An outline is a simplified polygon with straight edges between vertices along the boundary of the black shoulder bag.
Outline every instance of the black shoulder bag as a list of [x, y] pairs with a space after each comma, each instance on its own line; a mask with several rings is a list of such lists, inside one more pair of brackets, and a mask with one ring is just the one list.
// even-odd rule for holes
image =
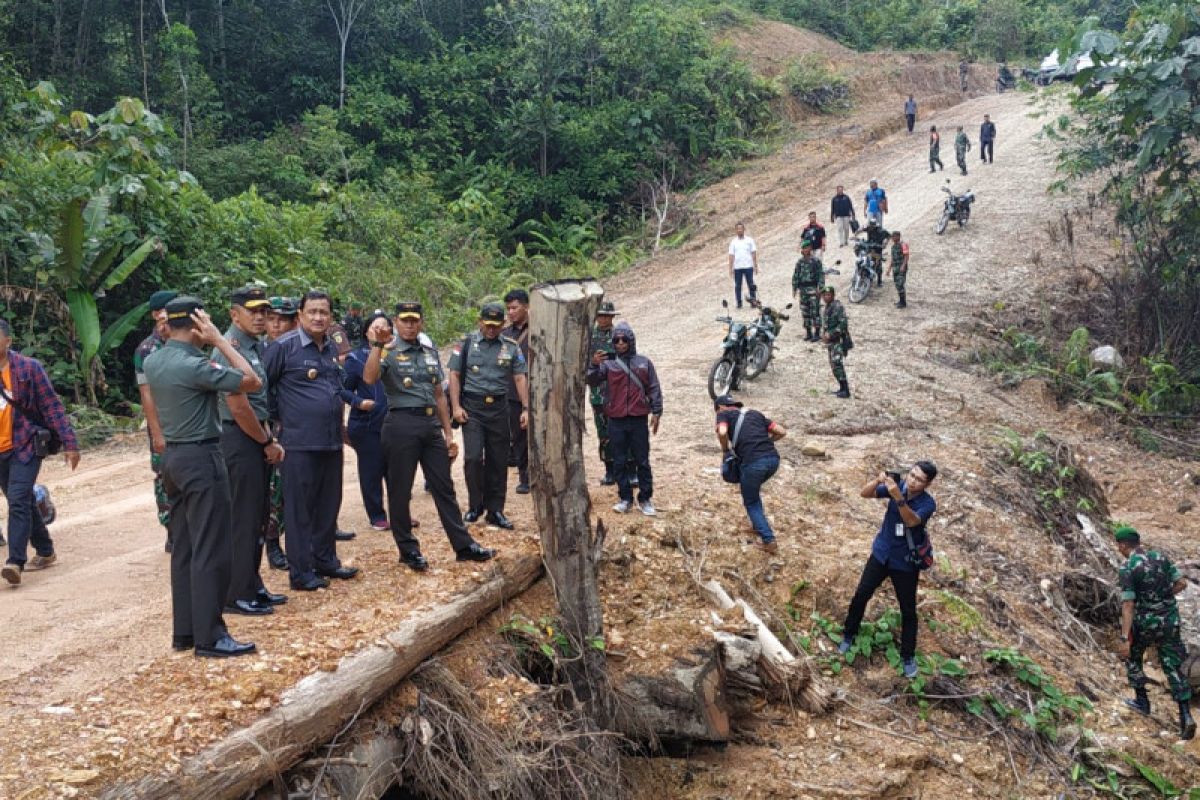
[[905, 525], [905, 537], [908, 548], [908, 561], [919, 571], [929, 570], [934, 564], [934, 553], [928, 532], [921, 526], [924, 533], [924, 541], [919, 545], [915, 544], [912, 532], [914, 530]]
[[721, 474], [724, 481], [733, 484], [740, 484], [740, 460], [736, 453], [736, 446], [747, 410], [742, 409], [730, 440], [730, 446], [728, 452], [724, 455], [721, 466]]
[[32, 438], [34, 454], [39, 458], [44, 458], [50, 455], [56, 455], [62, 451], [63, 443], [57, 431], [45, 425], [40, 416], [32, 413], [16, 402], [14, 397], [0, 384], [0, 394], [9, 405], [28, 420], [35, 431]]

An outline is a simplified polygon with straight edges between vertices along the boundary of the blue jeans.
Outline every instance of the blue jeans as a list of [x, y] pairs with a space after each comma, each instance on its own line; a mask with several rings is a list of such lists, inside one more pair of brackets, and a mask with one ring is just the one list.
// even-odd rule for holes
[[741, 477], [740, 488], [746, 511], [755, 531], [761, 538], [763, 543], [767, 544], [775, 541], [775, 536], [766, 517], [761, 497], [761, 488], [777, 471], [780, 462], [778, 455], [771, 455], [741, 465], [740, 470]]
[[744, 281], [748, 290], [749, 299], [756, 299], [756, 294], [757, 288], [754, 282], [753, 276], [754, 272], [754, 268], [734, 269], [734, 285], [735, 299], [737, 307], [741, 308], [743, 303], [742, 298], [742, 282]]
[[37, 555], [48, 556], [54, 553], [53, 543], [34, 501], [33, 491], [40, 469], [41, 459], [34, 457], [26, 464], [22, 464], [17, 458], [13, 450], [0, 454], [0, 489], [8, 499], [8, 563], [23, 567], [27, 560], [27, 547], [31, 541]]

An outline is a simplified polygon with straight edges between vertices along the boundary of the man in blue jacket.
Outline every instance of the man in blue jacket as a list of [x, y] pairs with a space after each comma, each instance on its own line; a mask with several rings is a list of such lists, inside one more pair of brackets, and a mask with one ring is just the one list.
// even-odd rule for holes
[[390, 529], [383, 498], [383, 489], [386, 471], [381, 435], [387, 411], [387, 399], [382, 384], [368, 384], [363, 379], [364, 366], [370, 356], [371, 344], [377, 337], [378, 329], [393, 334], [392, 322], [384, 310], [376, 310], [363, 322], [364, 344], [348, 354], [344, 367], [342, 399], [350, 408], [347, 426], [347, 438], [357, 457], [359, 484], [364, 506], [372, 529], [384, 532]]

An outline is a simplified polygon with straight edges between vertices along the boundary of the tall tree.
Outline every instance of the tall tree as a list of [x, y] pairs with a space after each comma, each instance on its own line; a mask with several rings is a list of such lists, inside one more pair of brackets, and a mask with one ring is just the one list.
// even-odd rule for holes
[[339, 111], [344, 110], [346, 88], [345, 69], [348, 43], [353, 27], [363, 11], [369, 4], [371, 0], [326, 0], [327, 7], [334, 21], [339, 41], [339, 90], [338, 107]]

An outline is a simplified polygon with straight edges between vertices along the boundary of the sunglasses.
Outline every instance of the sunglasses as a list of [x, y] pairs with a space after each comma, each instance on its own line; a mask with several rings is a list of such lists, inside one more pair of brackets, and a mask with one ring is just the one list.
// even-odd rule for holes
[[628, 337], [624, 336], [615, 336], [611, 339], [614, 343], [619, 342], [623, 342], [628, 343], [632, 340]]

